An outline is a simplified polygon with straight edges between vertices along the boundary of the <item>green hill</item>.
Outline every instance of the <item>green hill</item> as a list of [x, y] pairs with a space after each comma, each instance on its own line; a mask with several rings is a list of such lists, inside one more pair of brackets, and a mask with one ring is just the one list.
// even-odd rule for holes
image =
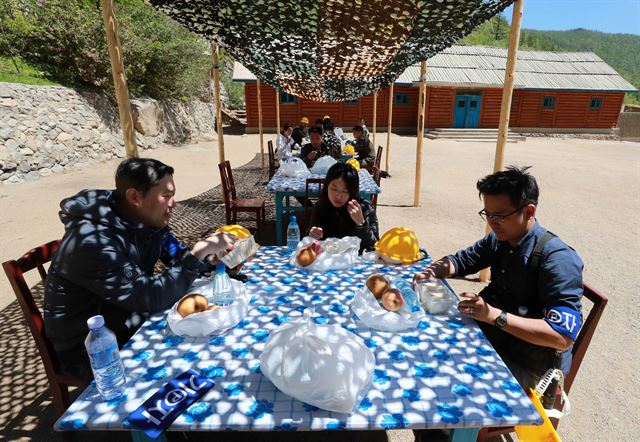
[[[564, 31], [543, 31], [523, 29], [521, 33], [520, 49], [567, 52], [592, 51], [612, 67], [624, 78], [640, 90], [640, 36], [629, 34], [616, 34], [580, 29]], [[471, 34], [459, 41], [465, 44], [507, 47], [510, 27], [506, 19], [502, 16], [496, 16], [485, 23]], [[625, 102], [632, 103], [640, 103], [639, 94], [627, 94]]]

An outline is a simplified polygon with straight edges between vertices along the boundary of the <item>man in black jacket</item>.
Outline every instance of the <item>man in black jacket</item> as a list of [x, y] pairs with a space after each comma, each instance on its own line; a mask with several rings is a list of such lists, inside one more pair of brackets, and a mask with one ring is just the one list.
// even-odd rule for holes
[[[233, 248], [234, 237], [227, 234], [217, 234], [199, 242], [190, 250], [178, 242], [170, 231], [168, 224], [175, 205], [174, 195], [173, 168], [153, 159], [134, 158], [123, 161], [116, 170], [116, 190], [85, 190], [61, 202], [60, 218], [65, 226], [65, 233], [60, 246], [51, 263], [45, 288], [44, 311], [44, 324], [47, 337], [53, 345], [62, 372], [88, 380], [92, 375], [83, 342], [88, 332], [86, 319], [100, 313], [105, 319], [106, 325], [115, 333], [121, 346], [128, 340], [149, 313], [161, 311], [169, 307], [184, 295], [195, 279], [207, 268], [216, 252]], [[159, 258], [167, 268], [163, 273], [154, 274], [154, 267]]]

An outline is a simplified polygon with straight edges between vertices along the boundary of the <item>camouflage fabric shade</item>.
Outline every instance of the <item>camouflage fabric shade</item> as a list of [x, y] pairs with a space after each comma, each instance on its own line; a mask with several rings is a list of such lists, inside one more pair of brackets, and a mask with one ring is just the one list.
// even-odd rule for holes
[[318, 101], [338, 101], [358, 98], [388, 86], [410, 65], [430, 57], [453, 44], [486, 20], [508, 7], [514, 0], [326, 0], [322, 2], [307, 0], [146, 0], [154, 7], [170, 16], [193, 32], [214, 40], [264, 82], [290, 94]]

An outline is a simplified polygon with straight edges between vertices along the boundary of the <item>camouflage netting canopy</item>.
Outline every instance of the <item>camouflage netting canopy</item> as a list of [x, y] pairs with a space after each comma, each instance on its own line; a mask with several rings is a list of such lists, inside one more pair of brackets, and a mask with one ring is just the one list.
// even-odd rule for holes
[[322, 1], [302, 0], [146, 0], [152, 5], [192, 31], [215, 41], [265, 83], [290, 94], [318, 101], [341, 101], [371, 94], [390, 85], [409, 65], [425, 60], [453, 44], [488, 19], [504, 10], [514, 0], [326, 0]]

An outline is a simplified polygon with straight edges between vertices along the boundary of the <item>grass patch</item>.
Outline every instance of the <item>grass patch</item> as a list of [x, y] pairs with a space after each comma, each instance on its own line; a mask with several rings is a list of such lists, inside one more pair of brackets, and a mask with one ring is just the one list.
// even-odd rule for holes
[[35, 66], [25, 61], [19, 57], [12, 57], [0, 56], [0, 82], [5, 82], [18, 83], [32, 85], [61, 85], [45, 77], [46, 73], [40, 70]]

